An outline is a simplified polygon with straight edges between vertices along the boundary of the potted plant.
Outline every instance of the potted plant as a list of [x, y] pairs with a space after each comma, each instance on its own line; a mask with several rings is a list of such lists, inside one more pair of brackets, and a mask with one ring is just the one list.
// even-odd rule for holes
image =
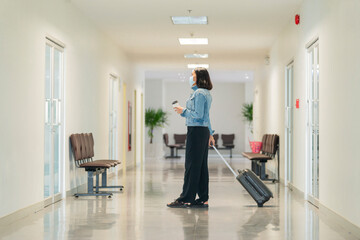
[[150, 144], [152, 144], [153, 138], [154, 137], [153, 132], [156, 127], [164, 127], [165, 124], [167, 124], [167, 112], [165, 112], [160, 108], [156, 110], [152, 108], [148, 108], [145, 112], [145, 126], [149, 128], [148, 133], [149, 138], [150, 136]]
[[252, 123], [253, 119], [253, 103], [244, 103], [242, 106], [242, 114], [245, 121], [246, 122], [248, 122], [251, 133], [253, 133], [253, 127]]
[[[253, 134], [253, 124], [252, 126], [253, 118], [253, 103], [244, 103], [242, 106], [242, 114], [245, 121], [246, 122], [248, 122], [251, 134]], [[253, 153], [259, 153], [262, 147], [262, 142], [256, 141], [250, 141], [249, 139], [249, 144], [251, 149]]]

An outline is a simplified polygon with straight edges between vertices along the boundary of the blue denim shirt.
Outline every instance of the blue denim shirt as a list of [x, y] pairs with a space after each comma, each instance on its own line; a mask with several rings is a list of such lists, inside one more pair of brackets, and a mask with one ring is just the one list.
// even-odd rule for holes
[[190, 95], [190, 97], [186, 103], [186, 107], [181, 114], [181, 116], [186, 118], [186, 126], [207, 126], [211, 135], [215, 132], [212, 130], [209, 116], [210, 106], [211, 108], [212, 99], [209, 90], [201, 88], [195, 86], [191, 88], [195, 91]]

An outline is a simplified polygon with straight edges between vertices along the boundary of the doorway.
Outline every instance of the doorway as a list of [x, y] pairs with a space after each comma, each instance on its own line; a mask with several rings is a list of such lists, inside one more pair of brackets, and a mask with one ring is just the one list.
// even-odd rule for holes
[[119, 104], [118, 106], [119, 98], [119, 83], [118, 78], [114, 75], [111, 74], [109, 78], [109, 159], [118, 159], [118, 112]]
[[44, 205], [47, 206], [61, 200], [61, 194], [63, 186], [63, 177], [64, 151], [64, 103], [63, 99], [64, 93], [64, 47], [48, 38], [45, 47], [45, 108], [44, 141]]
[[307, 154], [307, 162], [308, 195], [308, 201], [318, 207], [319, 191], [319, 43], [316, 39], [307, 49], [307, 65], [308, 101], [307, 140], [308, 145], [307, 148], [308, 149]]
[[135, 168], [137, 165], [137, 133], [137, 90], [134, 90], [134, 122], [133, 142], [134, 156], [134, 162]]
[[122, 122], [123, 122], [122, 131], [123, 136], [122, 137], [123, 144], [122, 155], [122, 159], [123, 171], [125, 177], [125, 175], [127, 166], [127, 162], [126, 155], [127, 157], [127, 152], [128, 140], [127, 142], [128, 136], [128, 128], [127, 121], [128, 123], [128, 118], [127, 111], [128, 113], [127, 96], [127, 87], [126, 83], [123, 83], [122, 86], [122, 90], [123, 101], [122, 99], [123, 104], [122, 109], [123, 109], [122, 114], [123, 117]]
[[292, 158], [293, 150], [293, 94], [293, 76], [294, 64], [292, 60], [286, 67], [285, 74], [285, 161], [286, 167], [285, 165], [286, 172], [285, 185], [291, 187], [293, 182], [293, 156]]
[[144, 115], [144, 102], [143, 93], [141, 93], [141, 100], [140, 104], [141, 112], [141, 121], [140, 125], [141, 129], [141, 141], [140, 160], [141, 158], [140, 163], [142, 167], [143, 165], [144, 151], [144, 120], [145, 122]]

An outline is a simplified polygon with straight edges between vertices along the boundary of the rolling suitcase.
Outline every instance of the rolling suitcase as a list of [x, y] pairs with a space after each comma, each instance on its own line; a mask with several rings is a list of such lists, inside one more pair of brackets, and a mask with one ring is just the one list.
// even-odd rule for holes
[[239, 174], [236, 178], [241, 184], [248, 192], [257, 203], [258, 207], [262, 207], [264, 203], [268, 201], [269, 199], [273, 197], [272, 193], [268, 188], [255, 174], [255, 173], [248, 169], [244, 169], [246, 170], [239, 170]]
[[217, 153], [221, 158], [237, 179], [240, 183], [257, 203], [258, 207], [262, 207], [264, 203], [268, 201], [269, 199], [273, 197], [272, 193], [268, 188], [255, 174], [255, 173], [248, 169], [243, 170], [239, 170], [239, 175], [234, 171], [224, 158], [219, 152], [215, 146], [212, 146]]

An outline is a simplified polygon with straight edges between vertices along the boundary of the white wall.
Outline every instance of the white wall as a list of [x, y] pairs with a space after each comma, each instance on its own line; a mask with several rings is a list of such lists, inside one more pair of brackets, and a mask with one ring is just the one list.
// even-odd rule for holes
[[[219, 134], [219, 145], [221, 146], [222, 143], [221, 138], [221, 134], [229, 134], [234, 133], [235, 135], [233, 154], [239, 154], [244, 151], [245, 143], [245, 127], [241, 113], [241, 107], [245, 100], [245, 83], [215, 82], [213, 82], [214, 87], [210, 92], [213, 99], [210, 111], [210, 118], [213, 130]], [[165, 81], [164, 84], [164, 102], [165, 110], [170, 113], [169, 118], [169, 125], [165, 127], [165, 131], [169, 134], [170, 143], [174, 143], [173, 133], [181, 134], [185, 134], [187, 131], [185, 124], [185, 118], [182, 117], [175, 113], [171, 105], [174, 100], [178, 100], [181, 106], [185, 106], [187, 100], [192, 92], [187, 81], [183, 82]], [[167, 149], [165, 150], [168, 152], [171, 150]], [[225, 154], [229, 154], [226, 150]]]
[[[145, 124], [144, 119], [145, 121], [145, 75], [144, 71], [140, 69], [134, 63], [134, 67], [132, 69], [132, 73], [134, 81], [130, 82], [131, 89], [136, 89], [137, 96], [133, 96], [137, 98], [136, 103], [137, 103], [136, 112], [136, 126], [134, 123], [134, 128], [136, 127], [136, 143], [133, 143], [137, 146], [136, 149], [136, 157], [135, 162], [137, 166], [141, 166], [140, 165], [144, 159], [145, 152], [144, 152], [146, 144], [145, 139], [146, 133]], [[140, 100], [143, 99], [143, 102]]]
[[[43, 200], [44, 172], [44, 103], [45, 37], [49, 35], [65, 43], [65, 167], [65, 191], [75, 187], [80, 184], [86, 182], [86, 173], [81, 169], [76, 169], [69, 149], [69, 137], [71, 133], [86, 132], [93, 132], [95, 139], [95, 156], [99, 158], [108, 158], [108, 129], [109, 73], [115, 74], [128, 83], [128, 93], [142, 86], [137, 82], [132, 82], [133, 75], [130, 71], [131, 66], [126, 57], [114, 42], [108, 38], [101, 32], [68, 1], [22, 0], [5, 0], [0, 2], [0, 107], [1, 111], [0, 160], [2, 170], [0, 185], [1, 192], [0, 199], [0, 217]], [[119, 129], [119, 146], [123, 144], [121, 136], [122, 132]], [[122, 156], [122, 147], [119, 147], [119, 156]], [[130, 154], [127, 161], [133, 161]]]
[[[126, 108], [130, 100], [132, 107], [132, 147], [131, 151], [127, 151], [127, 137], [126, 138], [126, 151], [127, 167], [139, 166], [141, 158], [141, 140], [142, 142], [141, 133], [141, 128], [144, 123], [142, 118], [141, 107], [141, 94], [144, 94], [144, 72], [137, 69], [136, 63], [129, 63], [130, 65], [128, 70], [129, 72], [127, 78], [122, 78], [126, 84], [127, 91], [126, 95]], [[129, 130], [125, 129], [126, 137]], [[128, 120], [128, 116], [126, 116], [126, 125]], [[123, 124], [119, 122], [120, 126]], [[134, 95], [136, 90], [136, 96]], [[127, 109], [126, 112], [127, 115]]]
[[[152, 108], [156, 110], [160, 108], [164, 110], [164, 94], [163, 79], [145, 79], [145, 109]], [[150, 144], [150, 137], [148, 136], [148, 132], [149, 128], [145, 128], [145, 151], [148, 156], [163, 156], [163, 129], [159, 127], [154, 129], [153, 133], [153, 137], [152, 144]]]
[[[249, 152], [251, 152], [250, 144], [249, 143], [249, 138], [251, 142], [253, 140], [257, 140], [259, 139], [254, 139], [254, 135], [252, 131], [251, 130], [251, 126], [248, 124], [250, 123], [245, 123], [245, 127], [244, 142], [244, 151]], [[245, 89], [245, 103], [253, 103], [254, 99], [254, 83], [255, 82], [252, 81], [244, 83]], [[253, 122], [252, 125], [253, 127]], [[253, 114], [254, 116], [254, 113]]]
[[[356, 187], [360, 180], [360, 175], [358, 171], [360, 163], [354, 154], [356, 152], [360, 130], [358, 126], [360, 118], [360, 108], [355, 107], [360, 97], [358, 93], [360, 88], [360, 61], [357, 54], [360, 50], [358, 42], [360, 38], [360, 22], [358, 15], [360, 8], [360, 2], [356, 0], [321, 0], [317, 1], [305, 0], [298, 12], [301, 17], [301, 24], [297, 27], [291, 18], [287, 27], [280, 35], [270, 52], [271, 65], [258, 69], [255, 84], [255, 134], [259, 137], [265, 133], [280, 133], [281, 146], [284, 146], [284, 79], [285, 66], [294, 58], [294, 92], [293, 101], [300, 98], [300, 109], [294, 109], [294, 185], [302, 191], [306, 192], [306, 170], [305, 166], [306, 158], [306, 78], [305, 73], [306, 67], [305, 56], [307, 43], [316, 37], [319, 37], [320, 51], [320, 178], [320, 203], [347, 219], [356, 225], [360, 227], [360, 207], [356, 203], [360, 201], [360, 189]], [[282, 179], [284, 176], [284, 152], [282, 147], [281, 155]]]

